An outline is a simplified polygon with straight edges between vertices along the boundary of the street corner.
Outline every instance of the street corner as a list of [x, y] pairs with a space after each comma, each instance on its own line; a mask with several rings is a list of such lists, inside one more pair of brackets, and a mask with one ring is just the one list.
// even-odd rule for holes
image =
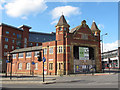
[[44, 81], [46, 82], [42, 82], [42, 84], [53, 84], [58, 82], [55, 81]]

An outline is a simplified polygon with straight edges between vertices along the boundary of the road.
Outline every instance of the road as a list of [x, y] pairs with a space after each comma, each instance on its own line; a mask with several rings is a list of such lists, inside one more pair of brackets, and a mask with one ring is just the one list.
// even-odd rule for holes
[[118, 74], [109, 74], [111, 75], [107, 74], [109, 75], [90, 76], [85, 75], [83, 76], [79, 75], [65, 76], [59, 77], [55, 77], [56, 79], [56, 83], [45, 84], [39, 83], [40, 84], [34, 83], [36, 84], [32, 83], [29, 83], [29, 82], [25, 84], [11, 84], [13, 83], [9, 84], [2, 84], [2, 87], [5, 88], [118, 88], [118, 82], [120, 82], [118, 79]]

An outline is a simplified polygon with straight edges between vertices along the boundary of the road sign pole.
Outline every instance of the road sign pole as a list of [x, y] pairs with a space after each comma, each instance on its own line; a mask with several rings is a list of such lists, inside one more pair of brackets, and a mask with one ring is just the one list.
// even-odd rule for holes
[[5, 75], [7, 78], [7, 61], [6, 64], [6, 75]]
[[43, 83], [44, 81], [44, 61], [43, 63]]
[[[43, 83], [44, 81], [44, 60], [43, 62]], [[44, 48], [43, 50], [43, 58], [44, 56]]]
[[10, 75], [10, 79], [12, 79], [12, 58], [11, 60], [11, 70]]

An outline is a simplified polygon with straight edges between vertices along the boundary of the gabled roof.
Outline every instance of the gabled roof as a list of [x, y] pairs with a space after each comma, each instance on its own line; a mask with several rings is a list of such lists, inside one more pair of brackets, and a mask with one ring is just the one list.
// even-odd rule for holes
[[77, 30], [82, 26], [80, 24], [79, 26], [75, 26], [77, 27], [71, 29], [70, 32], [71, 33], [75, 32]]
[[59, 26], [66, 25], [70, 27], [65, 18], [64, 15], [62, 15], [59, 20], [56, 26]]
[[89, 29], [90, 30], [89, 26], [87, 25], [85, 20], [84, 19], [81, 23], [81, 25], [77, 26], [69, 31], [71, 32], [69, 33], [74, 33], [75, 32], [81, 28], [84, 27]]
[[98, 28], [94, 20], [91, 27], [91, 30], [98, 30]]

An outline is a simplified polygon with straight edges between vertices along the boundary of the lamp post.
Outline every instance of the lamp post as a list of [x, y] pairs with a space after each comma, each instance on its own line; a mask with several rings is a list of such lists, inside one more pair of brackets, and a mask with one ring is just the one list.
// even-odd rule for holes
[[[101, 37], [102, 41], [101, 39], [102, 43], [102, 62], [103, 60], [103, 36], [108, 35], [108, 33], [104, 33], [106, 34], [102, 34]], [[103, 69], [103, 74], [104, 72], [104, 67]], [[103, 65], [102, 64], [102, 66], [103, 66]]]

